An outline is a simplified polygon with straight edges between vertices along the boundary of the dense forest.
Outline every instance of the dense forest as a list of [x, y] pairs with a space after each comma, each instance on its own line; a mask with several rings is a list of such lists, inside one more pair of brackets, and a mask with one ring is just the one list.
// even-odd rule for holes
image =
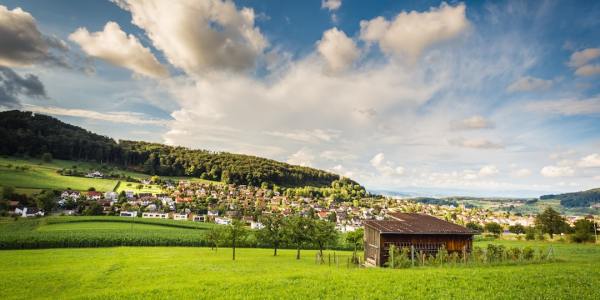
[[339, 179], [339, 175], [312, 168], [292, 165], [254, 156], [191, 149], [144, 142], [124, 141], [117, 142], [110, 138], [95, 134], [79, 127], [67, 124], [49, 116], [13, 110], [0, 113], [0, 154], [39, 157], [45, 153], [50, 153], [56, 159], [93, 161], [115, 165], [152, 175], [173, 176], [191, 176], [231, 183], [259, 186], [266, 183], [290, 187], [310, 186], [321, 187], [330, 187], [333, 181]]
[[586, 191], [570, 193], [561, 194], [557, 195], [545, 195], [540, 197], [540, 200], [559, 199], [562, 206], [571, 208], [576, 207], [588, 207], [596, 203], [600, 203], [600, 189], [592, 189]]

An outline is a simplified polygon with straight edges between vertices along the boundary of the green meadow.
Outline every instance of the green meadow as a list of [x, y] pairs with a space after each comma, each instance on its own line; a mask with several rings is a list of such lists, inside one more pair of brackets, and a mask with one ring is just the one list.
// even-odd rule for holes
[[[213, 252], [210, 248], [184, 247], [127, 247], [71, 249], [13, 250], [0, 251], [0, 279], [0, 299], [31, 299], [35, 298], [70, 299], [103, 299], [110, 298], [155, 299], [209, 298], [218, 299], [280, 299], [284, 298], [307, 299], [396, 299], [400, 298], [457, 299], [600, 299], [600, 246], [551, 243], [559, 261], [517, 265], [421, 267], [412, 269], [348, 268], [344, 263], [317, 265], [314, 260], [315, 250], [303, 250], [301, 260], [295, 260], [293, 250], [281, 250], [279, 256], [273, 258], [271, 249], [238, 249], [236, 262], [231, 260], [231, 249], [223, 248]], [[521, 246], [548, 247], [549, 242], [521, 242], [501, 241], [508, 246]], [[337, 256], [348, 257], [350, 252], [337, 252]]]
[[17, 192], [21, 192], [29, 194], [34, 193], [42, 189], [56, 189], [60, 190], [68, 188], [82, 191], [92, 187], [99, 191], [112, 191], [118, 180], [106, 179], [98, 179], [70, 176], [62, 176], [57, 172], [63, 168], [70, 168], [76, 165], [80, 170], [94, 169], [97, 165], [88, 163], [57, 160], [48, 163], [35, 159], [25, 159], [0, 157], [0, 186], [13, 186], [17, 188]]

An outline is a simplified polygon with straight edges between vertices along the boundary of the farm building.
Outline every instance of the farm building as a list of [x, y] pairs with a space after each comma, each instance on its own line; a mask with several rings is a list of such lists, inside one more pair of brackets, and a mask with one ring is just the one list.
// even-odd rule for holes
[[365, 263], [382, 267], [388, 259], [389, 248], [392, 244], [399, 248], [407, 247], [414, 249], [415, 253], [421, 252], [430, 255], [434, 255], [443, 245], [450, 252], [470, 252], [472, 247], [472, 239], [475, 232], [462, 226], [439, 219], [435, 217], [423, 214], [411, 213], [390, 213], [388, 220], [368, 220], [364, 222], [365, 232], [364, 244], [365, 258]]

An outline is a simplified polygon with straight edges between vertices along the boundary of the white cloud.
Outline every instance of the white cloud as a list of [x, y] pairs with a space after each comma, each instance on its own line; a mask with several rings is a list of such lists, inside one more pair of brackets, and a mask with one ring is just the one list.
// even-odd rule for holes
[[525, 168], [521, 168], [521, 169], [514, 170], [511, 174], [513, 177], [522, 178], [530, 176], [532, 173], [529, 169]]
[[0, 65], [4, 66], [13, 67], [26, 66], [41, 62], [52, 61], [58, 62], [51, 52], [52, 49], [63, 51], [67, 50], [64, 42], [56, 38], [42, 35], [37, 26], [36, 21], [31, 14], [18, 7], [10, 11], [6, 6], [0, 5]]
[[287, 163], [295, 165], [306, 166], [312, 166], [313, 164], [314, 156], [311, 151], [306, 148], [303, 148], [294, 153], [287, 159]]
[[590, 64], [590, 62], [594, 60], [600, 56], [600, 48], [588, 48], [583, 50], [575, 52], [571, 56], [570, 60], [568, 63], [569, 66], [575, 69], [575, 74], [578, 76], [591, 76], [595, 75], [600, 74], [600, 64]]
[[69, 36], [69, 39], [79, 44], [85, 53], [90, 56], [102, 59], [116, 66], [123, 67], [145, 76], [157, 78], [168, 76], [168, 70], [162, 65], [161, 65], [148, 48], [144, 47], [136, 37], [130, 34], [123, 32], [118, 24], [112, 21], [105, 24], [103, 31], [90, 33], [86, 28], [79, 28]]
[[232, 1], [209, 0], [201, 1], [190, 0], [174, 1], [150, 0], [114, 0], [120, 7], [131, 12], [134, 24], [143, 29], [153, 43], [155, 47], [163, 52], [170, 63], [182, 69], [189, 74], [199, 74], [209, 70], [227, 70], [240, 71], [252, 68], [269, 43], [256, 26], [254, 10], [247, 8], [238, 9]]
[[596, 153], [583, 157], [579, 162], [578, 165], [579, 167], [588, 168], [595, 168], [600, 167], [600, 154]]
[[370, 161], [371, 165], [376, 169], [382, 174], [386, 176], [397, 176], [405, 174], [405, 169], [401, 166], [395, 166], [390, 162], [385, 160], [385, 156], [384, 153], [377, 153]]
[[555, 166], [549, 165], [551, 166], [546, 166], [541, 169], [540, 174], [545, 177], [565, 177], [572, 176], [575, 174], [575, 170], [572, 168], [568, 166]]
[[353, 62], [360, 56], [360, 52], [353, 40], [347, 37], [345, 33], [334, 27], [324, 32], [321, 40], [317, 44], [317, 49], [328, 64], [328, 69], [333, 72], [336, 72], [345, 70], [352, 66]]
[[466, 148], [485, 149], [500, 149], [505, 147], [502, 144], [493, 142], [483, 138], [473, 138], [469, 139], [460, 137], [459, 138], [455, 138], [448, 141], [450, 145], [462, 147]]
[[396, 16], [393, 20], [389, 21], [382, 17], [378, 17], [368, 21], [361, 21], [360, 25], [361, 29], [360, 38], [367, 42], [377, 42], [381, 50], [388, 54], [403, 56], [413, 60], [420, 56], [423, 51], [432, 45], [455, 38], [462, 33], [468, 28], [469, 24], [465, 14], [466, 6], [462, 3], [455, 6], [448, 5], [443, 2], [438, 8], [432, 7], [428, 12], [402, 12]]
[[71, 109], [56, 107], [49, 107], [30, 105], [25, 105], [24, 110], [40, 113], [54, 115], [75, 117], [87, 119], [99, 120], [117, 123], [140, 125], [155, 125], [166, 126], [170, 122], [167, 120], [156, 119], [148, 118], [145, 114], [134, 112], [99, 112], [83, 109]]
[[600, 74], [600, 64], [590, 64], [578, 68], [576, 69], [575, 74], [579, 76], [593, 76], [599, 74]]
[[596, 58], [600, 57], [600, 48], [588, 48], [583, 50], [574, 52], [571, 56], [568, 65], [572, 67], [577, 68], [583, 66], [592, 60]]
[[341, 7], [342, 3], [342, 0], [322, 0], [321, 7], [323, 9], [328, 9], [329, 11], [333, 11], [337, 10]]
[[550, 80], [546, 80], [529, 76], [525, 76], [520, 78], [508, 86], [507, 89], [508, 92], [524, 92], [541, 90], [545, 90], [551, 87], [554, 81]]
[[479, 176], [486, 177], [495, 175], [499, 173], [500, 172], [496, 166], [494, 165], [485, 165], [487, 166], [483, 166], [478, 172]]
[[333, 140], [339, 136], [339, 131], [334, 130], [313, 129], [315, 130], [296, 130], [291, 132], [271, 131], [266, 131], [265, 133], [272, 136], [279, 137], [305, 142], [328, 142]]
[[526, 105], [527, 110], [531, 111], [569, 116], [578, 115], [588, 115], [600, 113], [600, 97], [593, 97], [595, 98], [581, 99], [571, 99], [549, 100], [533, 102]]
[[481, 129], [485, 129], [494, 128], [494, 123], [482, 116], [477, 115], [471, 117], [460, 120], [456, 120], [451, 122], [451, 128], [455, 130], [462, 130]]

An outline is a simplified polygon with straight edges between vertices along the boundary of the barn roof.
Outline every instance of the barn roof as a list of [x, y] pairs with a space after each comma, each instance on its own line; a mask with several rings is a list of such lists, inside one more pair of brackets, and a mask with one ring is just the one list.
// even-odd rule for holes
[[379, 221], [373, 220], [368, 220], [364, 222], [365, 225], [373, 228], [381, 233], [415, 234], [453, 234], [472, 235], [476, 233], [469, 229], [459, 225], [439, 219], [435, 217], [423, 214], [413, 213], [390, 213], [389, 215], [392, 219]]

